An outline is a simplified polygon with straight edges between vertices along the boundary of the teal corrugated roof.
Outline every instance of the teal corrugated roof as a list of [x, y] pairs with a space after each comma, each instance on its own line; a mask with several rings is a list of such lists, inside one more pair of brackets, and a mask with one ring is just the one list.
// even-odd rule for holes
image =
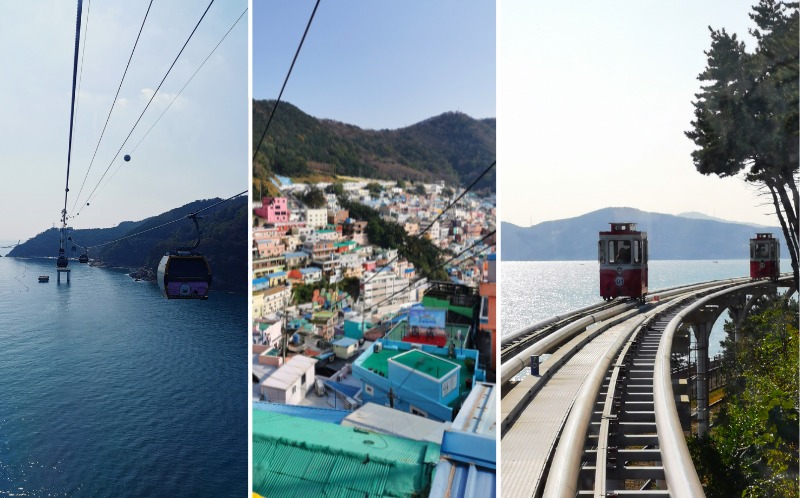
[[366, 432], [362, 430], [253, 409], [253, 490], [264, 496], [273, 496], [307, 498], [311, 496], [342, 497], [401, 497], [426, 496], [430, 486], [432, 472], [439, 459], [439, 445]]

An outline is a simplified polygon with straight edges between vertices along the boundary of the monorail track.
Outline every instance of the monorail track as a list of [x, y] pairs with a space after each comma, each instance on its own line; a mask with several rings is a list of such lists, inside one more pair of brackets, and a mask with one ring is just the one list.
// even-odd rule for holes
[[624, 301], [618, 300], [610, 302], [603, 302], [585, 307], [562, 316], [558, 315], [520, 330], [501, 340], [501, 363], [512, 357], [525, 349], [532, 344], [546, 337], [552, 333], [580, 319], [619, 305]]
[[[570, 328], [575, 329], [562, 338], [549, 359], [540, 365], [540, 376], [528, 376], [506, 391], [501, 403], [502, 460], [502, 492], [504, 497], [571, 496], [581, 495], [668, 496], [673, 482], [672, 496], [702, 496], [702, 488], [697, 489], [691, 479], [671, 481], [662, 463], [684, 460], [680, 472], [696, 474], [687, 455], [671, 450], [674, 445], [686, 447], [678, 416], [656, 414], [677, 412], [669, 372], [669, 353], [672, 337], [683, 311], [706, 299], [750, 283], [749, 279], [732, 279], [660, 291], [658, 298], [643, 306], [617, 302], [570, 316], [563, 325], [503, 362], [502, 383], [506, 383], [528, 352], [542, 350], [542, 343]], [[577, 330], [574, 324], [588, 316], [595, 316], [591, 324]], [[663, 388], [670, 382], [668, 394]], [[688, 406], [682, 411], [688, 417]], [[662, 448], [668, 448], [666, 457]]]

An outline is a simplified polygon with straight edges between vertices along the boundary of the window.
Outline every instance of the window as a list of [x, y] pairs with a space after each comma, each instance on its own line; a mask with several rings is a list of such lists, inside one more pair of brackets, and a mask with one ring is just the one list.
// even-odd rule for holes
[[410, 405], [409, 406], [409, 412], [412, 414], [420, 416], [426, 418], [428, 417], [428, 414], [424, 411], [415, 407], [416, 406]]
[[605, 245], [604, 245], [602, 240], [598, 242], [598, 260], [600, 264], [604, 264], [605, 262]]
[[366, 384], [365, 385], [365, 390], [366, 394], [371, 395], [369, 396], [374, 396], [374, 390], [373, 386]]
[[301, 385], [306, 385], [306, 374], [304, 373], [301, 377]]
[[292, 394], [295, 394], [297, 390], [297, 386], [295, 385], [293, 385], [292, 388]]
[[623, 240], [618, 242], [618, 251], [616, 255], [616, 259], [618, 263], [623, 264], [631, 264], [631, 242], [627, 240]]
[[633, 262], [637, 264], [641, 262], [641, 241], [637, 240], [634, 240], [633, 247]]

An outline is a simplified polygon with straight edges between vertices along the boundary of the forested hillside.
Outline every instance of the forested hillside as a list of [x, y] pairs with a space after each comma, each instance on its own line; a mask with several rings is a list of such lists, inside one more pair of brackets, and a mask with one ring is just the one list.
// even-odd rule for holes
[[[313, 175], [321, 175], [332, 178], [344, 175], [393, 180], [435, 181], [443, 180], [452, 185], [468, 185], [495, 160], [496, 128], [495, 118], [476, 120], [462, 113], [450, 112], [434, 117], [408, 127], [395, 130], [365, 130], [353, 125], [312, 117], [291, 104], [281, 102], [265, 139], [256, 156], [253, 174], [254, 191], [268, 191], [271, 176], [305, 177]], [[254, 146], [255, 148], [276, 103], [271, 99], [253, 102], [253, 124]], [[494, 169], [477, 186], [478, 191], [495, 191]]]
[[[165, 253], [178, 247], [192, 246], [197, 239], [196, 229], [190, 219], [180, 219], [187, 215], [218, 203], [221, 198], [196, 201], [159, 215], [137, 222], [123, 222], [118, 227], [103, 229], [77, 229], [69, 232], [77, 248], [73, 252], [71, 243], [67, 245], [67, 255], [74, 259], [88, 247], [88, 254], [94, 264], [138, 270], [144, 275], [154, 276], [160, 259]], [[243, 292], [247, 290], [248, 217], [247, 198], [243, 196], [202, 212], [199, 221], [202, 236], [198, 250], [209, 260], [213, 275], [212, 289]], [[11, 257], [57, 257], [59, 244], [59, 229], [51, 228], [14, 248], [7, 256]], [[113, 242], [118, 239], [135, 234], [139, 235]], [[180, 220], [165, 226], [160, 226], [174, 220]]]

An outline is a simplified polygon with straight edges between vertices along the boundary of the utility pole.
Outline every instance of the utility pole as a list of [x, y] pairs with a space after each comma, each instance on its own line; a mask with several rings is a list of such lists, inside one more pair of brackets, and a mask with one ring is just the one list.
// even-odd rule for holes
[[284, 283], [285, 292], [289, 295], [284, 297], [283, 315], [282, 319], [283, 319], [282, 337], [283, 349], [282, 356], [284, 365], [286, 361], [286, 353], [288, 340], [287, 329], [287, 317], [286, 310], [288, 302], [291, 298], [291, 285], [288, 281]]

